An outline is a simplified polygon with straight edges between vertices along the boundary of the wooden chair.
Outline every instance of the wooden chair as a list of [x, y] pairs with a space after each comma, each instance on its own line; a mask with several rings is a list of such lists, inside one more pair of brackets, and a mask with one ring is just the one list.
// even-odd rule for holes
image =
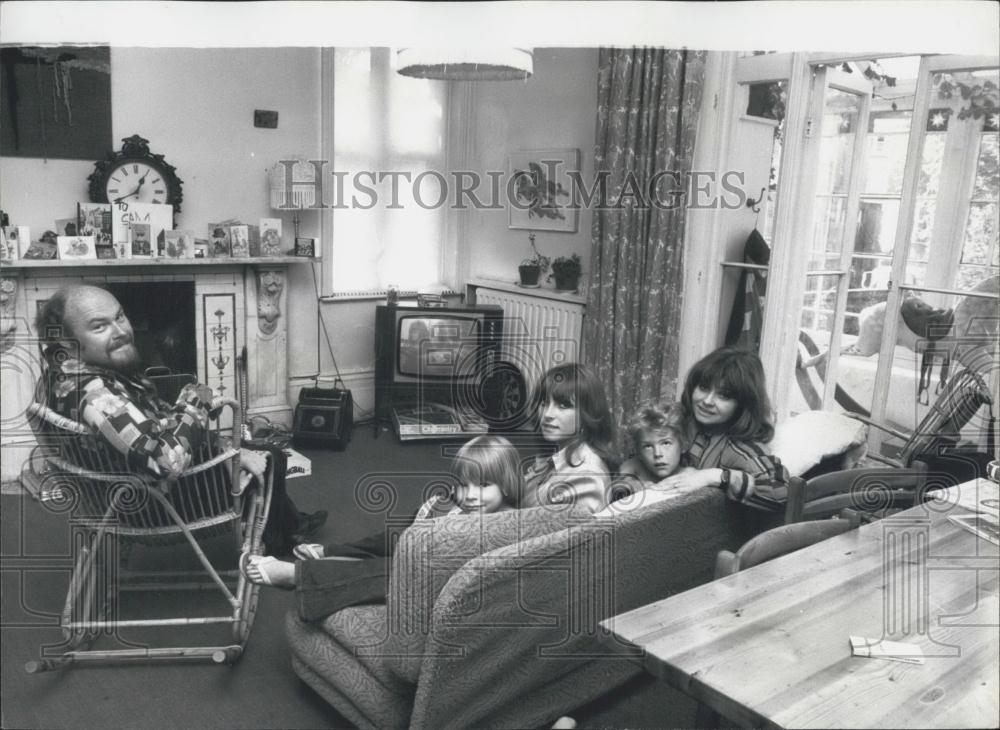
[[824, 518], [840, 514], [846, 509], [871, 518], [880, 518], [895, 511], [912, 506], [927, 499], [927, 470], [924, 462], [914, 461], [909, 468], [860, 468], [827, 473], [806, 480], [796, 477], [789, 479], [785, 517], [785, 525]]
[[[763, 532], [742, 545], [735, 553], [726, 550], [718, 551], [713, 578], [719, 579], [844, 533], [859, 526], [857, 515], [845, 512], [845, 517], [783, 525]], [[695, 719], [695, 727], [701, 730], [716, 730], [722, 726], [722, 716], [707, 706], [699, 703]]]
[[896, 459], [872, 453], [868, 453], [868, 458], [894, 467], [909, 467], [917, 460], [925, 461], [928, 455], [936, 456], [956, 446], [960, 440], [962, 430], [983, 406], [988, 406], [987, 427], [987, 443], [993, 444], [993, 401], [988, 387], [982, 376], [970, 369], [965, 369], [951, 377], [913, 433], [908, 434], [873, 420], [865, 415], [849, 412], [844, 413], [900, 440], [903, 444]]
[[[170, 481], [137, 474], [127, 467], [123, 457], [85, 426], [34, 403], [28, 409], [41, 453], [32, 463], [45, 465], [38, 477], [50, 502], [71, 510], [71, 526], [79, 528], [84, 540], [74, 535], [75, 563], [60, 621], [65, 643], [56, 647], [43, 647], [43, 659], [27, 662], [26, 671], [34, 673], [72, 665], [113, 662], [198, 660], [232, 664], [240, 658], [251, 630], [260, 587], [245, 580], [236, 565], [242, 551], [261, 555], [263, 528], [271, 503], [271, 479], [261, 485], [240, 472], [240, 432], [234, 428], [231, 437], [222, 434], [215, 419], [189, 469]], [[161, 616], [168, 602], [157, 600], [157, 617], [122, 618], [119, 600], [124, 591], [165, 591], [216, 588], [226, 607], [222, 615], [204, 615], [206, 601], [183, 601], [203, 608], [201, 615]], [[150, 646], [123, 640], [131, 649], [90, 649], [101, 634], [116, 636], [122, 642], [121, 629], [145, 631], [146, 627], [186, 627], [189, 634], [209, 625], [229, 625], [233, 643], [204, 646]], [[157, 548], [187, 543], [199, 567], [188, 570], [128, 571], [129, 557], [136, 543]], [[215, 557], [216, 563], [229, 562], [233, 569], [218, 569], [203, 548], [206, 540], [228, 534], [232, 542], [217, 541], [215, 552], [228, 552], [228, 557]], [[232, 423], [241, 424], [239, 404], [228, 400], [222, 406], [231, 410]], [[163, 551], [176, 561], [180, 550]]]
[[847, 519], [837, 518], [783, 525], [760, 534], [746, 543], [735, 553], [724, 550], [717, 554], [714, 578], [718, 579], [795, 551], [855, 528], [859, 525], [857, 519]]

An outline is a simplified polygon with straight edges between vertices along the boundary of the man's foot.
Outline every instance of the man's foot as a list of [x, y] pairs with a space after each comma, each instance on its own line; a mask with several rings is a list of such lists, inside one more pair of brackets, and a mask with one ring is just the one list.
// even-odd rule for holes
[[284, 589], [293, 589], [295, 585], [294, 577], [295, 573], [294, 563], [279, 560], [271, 556], [252, 555], [248, 553], [242, 553], [240, 560], [240, 571], [248, 581], [260, 585], [271, 586]]
[[310, 514], [298, 512], [298, 524], [295, 536], [297, 542], [305, 542], [304, 538], [312, 537], [326, 522], [328, 515], [327, 510], [320, 510]]

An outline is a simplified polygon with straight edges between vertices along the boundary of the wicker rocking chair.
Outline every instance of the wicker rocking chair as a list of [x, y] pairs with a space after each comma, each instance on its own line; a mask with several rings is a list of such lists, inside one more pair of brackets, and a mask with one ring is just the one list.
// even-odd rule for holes
[[[236, 568], [220, 570], [206, 554], [205, 541], [229, 533], [233, 539], [230, 550], [221, 539], [215, 552], [229, 552], [234, 566], [241, 551], [261, 554], [263, 529], [272, 499], [270, 477], [261, 485], [239, 470], [240, 429], [234, 428], [231, 442], [220, 434], [216, 419], [189, 469], [171, 481], [136, 474], [126, 467], [122, 456], [111, 449], [87, 427], [58, 415], [44, 406], [35, 403], [28, 408], [39, 444], [33, 463], [42, 465], [40, 477], [50, 499], [71, 507], [71, 525], [80, 528], [73, 570], [60, 622], [65, 642], [55, 647], [42, 647], [42, 659], [26, 662], [29, 674], [80, 664], [155, 661], [211, 661], [221, 664], [234, 664], [242, 654], [255, 617], [259, 587], [245, 580]], [[119, 599], [124, 591], [171, 591], [216, 588], [226, 604], [225, 615], [120, 618]], [[208, 646], [149, 646], [155, 642], [125, 640], [129, 648], [89, 648], [100, 636], [113, 634], [121, 641], [120, 629], [144, 631], [149, 627], [187, 627], [229, 624], [233, 643]], [[126, 568], [136, 544], [154, 547], [187, 542], [197, 561], [198, 569], [130, 571]], [[241, 424], [239, 403], [227, 400], [223, 405], [232, 409], [232, 423]]]

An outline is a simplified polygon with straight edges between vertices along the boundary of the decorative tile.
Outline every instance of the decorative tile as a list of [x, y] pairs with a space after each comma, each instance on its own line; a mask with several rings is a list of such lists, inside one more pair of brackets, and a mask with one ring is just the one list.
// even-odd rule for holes
[[237, 352], [236, 333], [235, 294], [220, 294], [218, 295], [203, 295], [201, 300], [202, 310], [202, 337], [206, 383], [215, 390], [216, 394], [225, 397], [236, 397], [234, 381]]

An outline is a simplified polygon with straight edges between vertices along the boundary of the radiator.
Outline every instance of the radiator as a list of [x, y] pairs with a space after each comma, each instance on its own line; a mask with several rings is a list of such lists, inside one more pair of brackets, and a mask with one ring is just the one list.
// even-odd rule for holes
[[503, 307], [504, 315], [502, 357], [520, 368], [529, 386], [534, 385], [547, 369], [555, 365], [579, 360], [581, 349], [584, 308], [582, 304], [523, 293], [506, 291], [477, 284], [475, 298], [476, 304], [495, 304]]

